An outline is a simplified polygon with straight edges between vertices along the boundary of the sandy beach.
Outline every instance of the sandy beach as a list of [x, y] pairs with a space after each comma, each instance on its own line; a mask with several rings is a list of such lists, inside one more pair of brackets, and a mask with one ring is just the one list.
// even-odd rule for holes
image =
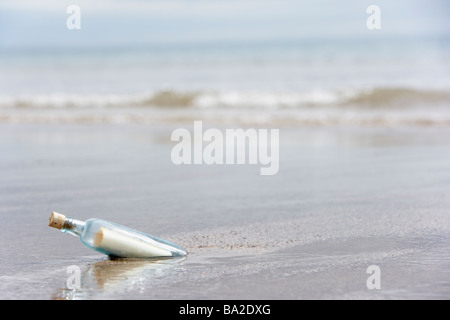
[[[0, 266], [0, 299], [443, 299], [450, 297], [450, 268], [449, 161], [450, 129], [443, 127], [413, 127], [333, 128], [309, 127], [280, 129], [280, 170], [276, 176], [259, 176], [259, 167], [252, 165], [174, 165], [170, 160], [172, 129], [185, 125], [89, 125], [77, 124], [53, 125], [1, 124], [0, 129], [0, 169], [2, 173], [0, 207], [2, 222]], [[94, 217], [106, 219], [173, 241], [189, 251], [185, 259], [159, 261], [135, 260], [114, 260], [86, 248], [75, 237], [47, 227], [48, 214], [54, 210], [82, 220]], [[369, 265], [378, 265], [381, 271], [381, 290], [369, 290], [366, 284]], [[67, 289], [68, 266], [77, 265], [81, 271], [81, 289]]]

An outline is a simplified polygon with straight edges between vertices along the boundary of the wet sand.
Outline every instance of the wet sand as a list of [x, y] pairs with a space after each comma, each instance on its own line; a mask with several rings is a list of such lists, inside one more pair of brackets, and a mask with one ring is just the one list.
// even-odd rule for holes
[[[141, 125], [46, 125], [0, 124], [0, 215], [2, 222], [0, 261], [0, 299], [450, 299], [450, 128], [436, 127], [392, 128], [334, 128], [330, 127], [280, 128], [280, 170], [276, 176], [259, 176], [259, 165], [174, 165], [170, 159], [172, 129], [180, 127], [192, 128], [192, 123], [159, 126]], [[84, 247], [77, 238], [47, 227], [48, 214], [55, 210], [82, 220], [94, 217], [111, 220], [177, 243], [189, 252], [186, 259], [161, 261], [111, 260]], [[369, 290], [366, 285], [369, 265], [379, 265], [381, 272], [381, 290]], [[81, 288], [74, 290], [67, 289], [67, 267], [77, 265], [81, 271]]]

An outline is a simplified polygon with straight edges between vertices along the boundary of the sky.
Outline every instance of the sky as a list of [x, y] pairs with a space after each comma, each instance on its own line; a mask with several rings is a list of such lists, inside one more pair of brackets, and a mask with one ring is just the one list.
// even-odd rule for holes
[[[0, 48], [31, 47], [45, 47], [131, 45], [140, 45], [164, 43], [187, 43], [233, 41], [259, 41], [279, 39], [330, 38], [336, 39], [368, 36], [370, 31], [366, 28], [367, 7], [373, 3], [381, 8], [381, 30], [377, 30], [378, 34], [390, 37], [404, 36], [415, 37], [443, 36], [448, 37], [450, 33], [450, 23], [448, 17], [450, 10], [450, 0], [369, 0], [302, 0], [157, 0], [153, 1], [131, 0], [0, 0]], [[65, 23], [70, 14], [66, 13], [67, 7], [72, 4], [79, 6], [81, 11], [81, 30], [68, 30]]]

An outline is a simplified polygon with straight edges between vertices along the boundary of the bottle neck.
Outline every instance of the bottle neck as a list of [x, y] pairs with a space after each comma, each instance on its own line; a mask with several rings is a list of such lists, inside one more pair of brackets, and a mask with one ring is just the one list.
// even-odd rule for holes
[[83, 231], [85, 226], [85, 222], [79, 220], [73, 219], [70, 217], [66, 217], [63, 227], [61, 229], [62, 232], [70, 233], [71, 234], [78, 237], [82, 234]]

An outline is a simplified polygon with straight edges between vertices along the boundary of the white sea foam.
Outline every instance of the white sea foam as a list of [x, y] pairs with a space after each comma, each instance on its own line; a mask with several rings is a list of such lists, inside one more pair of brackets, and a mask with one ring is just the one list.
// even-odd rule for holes
[[450, 91], [422, 90], [403, 88], [372, 88], [374, 89], [322, 90], [312, 90], [303, 92], [237, 91], [182, 91], [170, 90], [123, 95], [105, 94], [86, 95], [60, 94], [16, 96], [0, 96], [0, 122], [94, 122], [117, 123], [142, 123], [193, 120], [201, 119], [224, 123], [263, 124], [360, 125], [450, 125]]
[[301, 92], [253, 91], [187, 91], [167, 90], [120, 95], [112, 94], [93, 94], [89, 95], [60, 93], [10, 96], [0, 96], [0, 108], [28, 108], [32, 109], [41, 108], [89, 108], [130, 107], [189, 107], [201, 109], [213, 109], [228, 108], [269, 110], [288, 109], [300, 109], [312, 107], [334, 106], [345, 107], [374, 108], [408, 108], [419, 105], [431, 106], [440, 105], [450, 106], [450, 91], [438, 90], [421, 90], [405, 88], [374, 88], [370, 89], [324, 90], [319, 89]]

